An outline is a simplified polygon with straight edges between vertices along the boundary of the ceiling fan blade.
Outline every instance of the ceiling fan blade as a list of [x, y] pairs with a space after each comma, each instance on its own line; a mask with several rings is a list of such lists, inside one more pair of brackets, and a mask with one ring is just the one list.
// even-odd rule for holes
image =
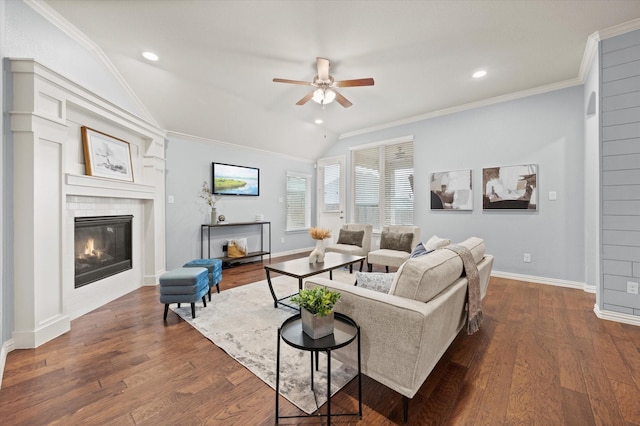
[[284, 83], [294, 84], [301, 85], [311, 85], [311, 83], [307, 81], [291, 80], [287, 79], [275, 78], [274, 77], [273, 82]]
[[311, 92], [297, 102], [296, 105], [303, 105], [307, 103], [310, 99], [312, 99], [314, 93], [313, 91]]
[[335, 100], [341, 105], [345, 108], [352, 106], [352, 103], [342, 95], [338, 92], [334, 90], [336, 96]]
[[372, 78], [364, 78], [362, 79], [346, 80], [334, 82], [333, 86], [338, 87], [346, 87], [367, 86], [373, 86], [374, 84], [374, 79]]
[[323, 81], [329, 81], [329, 69], [330, 65], [329, 60], [325, 58], [317, 57], [317, 62], [318, 80]]

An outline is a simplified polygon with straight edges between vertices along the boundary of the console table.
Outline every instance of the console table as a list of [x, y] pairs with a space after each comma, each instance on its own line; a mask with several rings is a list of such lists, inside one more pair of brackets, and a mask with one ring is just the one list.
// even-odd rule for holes
[[[210, 241], [212, 228], [214, 229], [214, 233], [218, 228], [230, 228], [244, 226], [260, 226], [260, 251], [248, 252], [246, 256], [240, 258], [234, 257], [221, 257], [220, 259], [224, 262], [240, 261], [249, 257], [261, 257], [261, 261], [265, 255], [269, 255], [269, 261], [271, 261], [271, 223], [268, 221], [252, 221], [250, 222], [237, 222], [221, 224], [213, 224], [215, 225], [205, 224], [201, 225], [201, 246], [200, 257], [204, 259], [204, 246], [205, 230], [206, 228], [207, 246], [207, 258], [211, 258]], [[268, 229], [268, 250], [265, 250], [264, 232], [265, 224]]]

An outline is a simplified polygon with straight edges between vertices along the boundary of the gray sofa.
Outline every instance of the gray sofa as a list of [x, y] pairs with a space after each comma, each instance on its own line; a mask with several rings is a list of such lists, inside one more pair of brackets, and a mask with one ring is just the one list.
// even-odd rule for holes
[[[439, 360], [465, 324], [465, 302], [467, 279], [463, 272], [463, 262], [457, 254], [447, 249], [440, 249], [423, 256], [407, 260], [396, 273], [388, 294], [319, 277], [312, 277], [304, 284], [307, 288], [321, 285], [341, 292], [342, 296], [335, 310], [354, 319], [361, 328], [362, 373], [403, 395], [405, 421], [408, 413], [408, 399], [413, 398]], [[470, 250], [477, 265], [480, 277], [481, 297], [485, 297], [494, 257], [485, 253], [485, 244], [482, 239], [473, 237], [459, 244]], [[351, 345], [333, 352], [335, 358], [351, 366], [356, 367], [357, 354], [355, 345]]]

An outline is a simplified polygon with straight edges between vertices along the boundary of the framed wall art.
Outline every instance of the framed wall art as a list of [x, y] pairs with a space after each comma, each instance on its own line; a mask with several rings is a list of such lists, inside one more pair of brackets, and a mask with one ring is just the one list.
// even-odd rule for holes
[[133, 177], [130, 144], [127, 142], [106, 134], [84, 126], [81, 129], [86, 169], [86, 175], [92, 176], [101, 177], [133, 182]]
[[502, 209], [537, 210], [537, 178], [538, 168], [536, 164], [528, 164], [526, 165], [504, 166], [499, 167], [483, 168], [483, 210]]
[[472, 170], [461, 170], [459, 171], [436, 172], [431, 174], [430, 183], [431, 210], [443, 210], [447, 209], [454, 210], [473, 210], [472, 177]]

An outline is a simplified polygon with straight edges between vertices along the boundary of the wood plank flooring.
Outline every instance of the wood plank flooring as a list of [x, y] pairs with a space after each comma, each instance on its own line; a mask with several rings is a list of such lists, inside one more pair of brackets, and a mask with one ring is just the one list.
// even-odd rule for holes
[[[70, 332], [34, 350], [15, 350], [8, 354], [0, 396], [0, 423], [4, 425], [202, 425], [274, 425], [275, 391], [171, 312], [166, 323], [162, 322], [163, 306], [159, 303], [157, 288], [145, 286], [73, 321]], [[577, 290], [492, 278], [484, 304], [484, 319], [480, 332], [471, 336], [459, 335], [410, 404], [409, 425], [640, 425], [640, 328], [599, 319], [593, 314], [594, 295]], [[335, 424], [389, 425], [402, 423], [402, 397], [365, 376], [363, 380], [364, 418], [359, 421], [354, 417], [335, 418]], [[265, 279], [261, 261], [223, 270], [222, 290]], [[357, 383], [353, 381], [334, 397], [332, 407], [337, 412], [353, 412], [357, 406]], [[319, 424], [320, 419], [280, 419], [281, 424]], [[281, 398], [281, 414], [300, 414], [296, 407]]]

